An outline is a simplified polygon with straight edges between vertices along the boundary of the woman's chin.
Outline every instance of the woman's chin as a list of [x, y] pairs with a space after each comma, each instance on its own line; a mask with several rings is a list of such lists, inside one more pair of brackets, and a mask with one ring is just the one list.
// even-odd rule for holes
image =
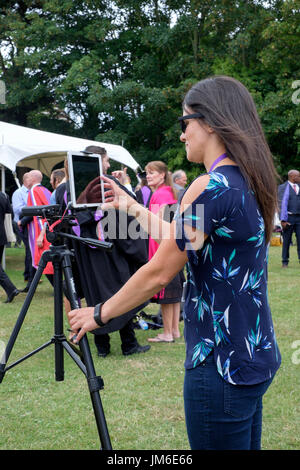
[[194, 163], [200, 164], [203, 163], [201, 158], [198, 153], [198, 155], [196, 155], [191, 153], [187, 151], [186, 153], [186, 157], [189, 162]]
[[197, 161], [195, 158], [195, 156], [194, 156], [188, 152], [187, 151], [186, 156], [188, 161], [194, 163], [198, 162]]

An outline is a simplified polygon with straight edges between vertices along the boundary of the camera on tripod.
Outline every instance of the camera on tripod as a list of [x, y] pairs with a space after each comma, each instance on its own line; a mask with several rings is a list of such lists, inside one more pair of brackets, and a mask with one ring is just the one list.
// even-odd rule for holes
[[22, 215], [25, 216], [29, 216], [33, 217], [34, 216], [41, 217], [47, 219], [51, 218], [56, 218], [58, 219], [60, 215], [60, 206], [59, 204], [56, 204], [52, 205], [32, 206], [33, 207], [26, 206], [22, 208]]
[[[112, 244], [104, 241], [91, 238], [83, 238], [71, 233], [73, 227], [77, 225], [76, 218], [79, 211], [99, 205], [104, 199], [103, 184], [101, 180], [102, 168], [98, 156], [94, 158], [90, 155], [75, 154], [69, 151], [68, 157], [69, 179], [71, 199], [64, 209], [60, 204], [26, 207], [22, 209], [22, 216], [41, 218], [45, 224], [47, 238], [50, 243], [50, 249], [44, 251], [41, 257], [34, 277], [31, 283], [24, 303], [0, 361], [0, 383], [2, 382], [6, 373], [16, 366], [49, 346], [54, 345], [55, 369], [55, 381], [64, 381], [64, 353], [67, 352], [84, 374], [86, 378], [102, 448], [106, 450], [111, 450], [111, 444], [103, 409], [99, 392], [104, 386], [102, 378], [96, 374], [86, 334], [79, 342], [79, 349], [68, 341], [64, 333], [64, 319], [63, 294], [68, 298], [72, 309], [80, 308], [80, 300], [77, 294], [72, 269], [72, 260], [74, 253], [67, 246], [66, 239], [72, 239], [84, 244], [103, 250], [112, 250]], [[45, 268], [48, 262], [53, 263], [54, 273], [53, 279], [54, 295], [54, 334], [51, 339], [26, 355], [8, 364], [9, 358], [28, 311]]]
[[[76, 211], [81, 209], [73, 209], [70, 202], [69, 209], [70, 214], [62, 215], [60, 204], [28, 207], [24, 207], [21, 212], [23, 216], [33, 217], [35, 216], [47, 220], [46, 227], [46, 237], [49, 242], [54, 244], [58, 241], [60, 242], [62, 238], [67, 238], [76, 240], [84, 244], [92, 245], [96, 248], [104, 249], [110, 251], [113, 246], [111, 242], [107, 242], [78, 236], [68, 233], [67, 229], [77, 225], [76, 220]], [[55, 222], [60, 222], [55, 226], [53, 226]]]
[[[88, 208], [95, 208], [104, 201], [104, 185], [101, 176], [103, 175], [102, 166], [102, 161], [101, 156], [87, 152], [75, 152], [69, 151], [67, 155], [67, 167], [69, 191], [68, 215], [72, 214], [74, 217], [77, 210], [84, 210]], [[59, 219], [61, 213], [61, 208], [59, 204], [54, 204], [45, 206], [23, 207], [22, 212], [24, 216], [35, 216], [50, 219]]]
[[[64, 212], [60, 204], [55, 204], [44, 206], [23, 207], [22, 212], [22, 216], [35, 217], [39, 217], [47, 221], [46, 230], [46, 234], [47, 240], [53, 244], [58, 237], [58, 231], [64, 231], [65, 238], [71, 238], [69, 229], [77, 225], [76, 218], [77, 213], [89, 209], [96, 210], [104, 200], [104, 184], [101, 178], [103, 174], [102, 167], [102, 159], [100, 155], [89, 153], [91, 152], [77, 152], [69, 151], [67, 155], [68, 193], [68, 202]], [[96, 247], [108, 250], [112, 250], [112, 244], [107, 242], [77, 237], [75, 238], [83, 243], [87, 243]]]

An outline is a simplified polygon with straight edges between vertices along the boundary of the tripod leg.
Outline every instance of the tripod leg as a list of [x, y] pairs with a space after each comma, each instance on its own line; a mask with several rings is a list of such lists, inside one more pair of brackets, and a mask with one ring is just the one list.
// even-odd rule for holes
[[[96, 376], [94, 365], [92, 358], [87, 336], [85, 334], [79, 344], [80, 349], [83, 355], [83, 358], [86, 369], [86, 375], [90, 392], [91, 399], [94, 411], [98, 432], [102, 446], [102, 449], [107, 450], [111, 450], [112, 448], [106, 422], [99, 391], [103, 387], [103, 383], [102, 379]], [[63, 262], [63, 268], [69, 299], [72, 309], [79, 308], [79, 304], [77, 299], [73, 277], [71, 266], [70, 256], [65, 254]]]
[[42, 257], [39, 264], [38, 268], [32, 281], [24, 303], [22, 307], [13, 330], [11, 335], [8, 341], [4, 354], [1, 360], [0, 367], [0, 384], [2, 381], [4, 376], [5, 370], [6, 365], [14, 345], [20, 330], [22, 326], [26, 316], [28, 309], [30, 305], [37, 286], [40, 280], [44, 270], [48, 261], [46, 251]]
[[62, 342], [65, 338], [63, 331], [63, 299], [62, 280], [62, 276], [61, 263], [59, 258], [53, 260], [54, 274], [54, 334], [55, 356], [55, 375], [56, 381], [64, 381], [64, 350]]

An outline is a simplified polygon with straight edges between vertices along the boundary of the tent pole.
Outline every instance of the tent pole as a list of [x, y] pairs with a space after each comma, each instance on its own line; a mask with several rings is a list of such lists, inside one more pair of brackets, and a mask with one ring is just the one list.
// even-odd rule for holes
[[17, 176], [17, 175], [16, 171], [13, 171], [12, 173], [17, 186], [19, 189], [21, 186], [21, 185]]
[[4, 192], [5, 192], [5, 167], [1, 165], [1, 191]]

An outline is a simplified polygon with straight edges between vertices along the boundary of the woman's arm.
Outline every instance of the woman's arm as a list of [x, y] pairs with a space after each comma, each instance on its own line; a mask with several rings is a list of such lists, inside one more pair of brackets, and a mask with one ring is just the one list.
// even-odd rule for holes
[[170, 239], [171, 234], [170, 229], [170, 224], [166, 221], [162, 220], [160, 213], [158, 214], [154, 214], [145, 207], [141, 205], [112, 180], [104, 176], [102, 177], [106, 189], [105, 196], [105, 200], [106, 202], [101, 205], [101, 210], [106, 210], [114, 208], [125, 212], [129, 215], [135, 217], [138, 222], [144, 231], [150, 235], [158, 244], [164, 239]]
[[[188, 260], [187, 251], [179, 249], [176, 242], [176, 221], [169, 225], [170, 229], [170, 237], [163, 240], [153, 258], [136, 272], [118, 292], [103, 304], [101, 314], [101, 318], [104, 323], [127, 312], [149, 299], [167, 285], [184, 266]], [[87, 308], [76, 309], [69, 312], [68, 317], [71, 328], [77, 337], [76, 342], [78, 342], [86, 332], [96, 330], [98, 326], [94, 319], [94, 307], [85, 307]], [[192, 185], [187, 194], [182, 202], [181, 213], [186, 206], [187, 208], [205, 188], [209, 180], [209, 176]], [[206, 236], [201, 230], [197, 230], [187, 226], [188, 237], [193, 250], [197, 250], [201, 248]], [[127, 208], [136, 204], [134, 200], [126, 202]]]
[[[180, 251], [177, 246], [173, 232], [175, 231], [175, 221], [172, 225], [172, 237], [162, 241], [158, 250], [151, 260], [137, 271], [115, 295], [105, 302], [102, 308], [101, 314], [101, 318], [104, 323], [131, 310], [150, 298], [168, 284], [183, 267], [187, 261], [187, 256], [186, 251]], [[94, 330], [99, 327], [94, 320], [93, 316], [94, 312], [94, 307], [88, 307], [71, 311], [68, 315], [71, 328], [77, 336], [77, 343], [86, 332]]]

